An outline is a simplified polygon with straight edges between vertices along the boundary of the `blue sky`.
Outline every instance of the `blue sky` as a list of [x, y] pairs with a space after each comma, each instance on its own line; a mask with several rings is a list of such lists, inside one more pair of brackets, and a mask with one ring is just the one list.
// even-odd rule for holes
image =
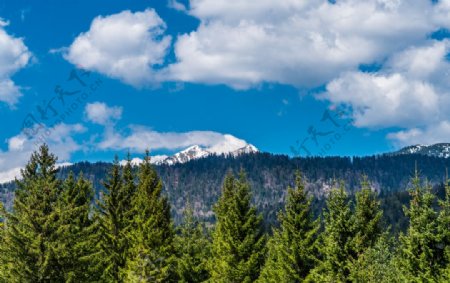
[[[449, 55], [450, 1], [403, 1], [373, 0], [361, 2], [356, 0], [307, 2], [291, 0], [254, 2], [250, 0], [130, 1], [34, 1], [0, 1], [0, 63], [5, 67], [0, 69], [0, 172], [9, 172], [21, 167], [46, 131], [44, 139], [60, 157], [61, 161], [110, 160], [115, 153], [122, 155], [128, 150], [139, 156], [147, 147], [155, 154], [169, 154], [194, 144], [212, 148], [252, 144], [263, 151], [292, 155], [368, 155], [390, 151], [409, 144], [448, 142], [450, 137], [449, 106]], [[36, 123], [26, 123], [30, 128], [23, 126], [30, 114]], [[74, 102], [77, 108], [61, 119]], [[40, 114], [39, 109], [46, 109], [47, 120]], [[321, 119], [328, 110], [332, 119]], [[88, 89], [97, 82], [99, 87]]]

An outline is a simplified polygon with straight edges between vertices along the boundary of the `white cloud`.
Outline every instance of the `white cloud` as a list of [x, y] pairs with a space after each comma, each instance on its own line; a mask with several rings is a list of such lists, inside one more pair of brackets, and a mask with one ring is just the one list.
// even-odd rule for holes
[[176, 0], [169, 0], [168, 3], [168, 7], [174, 9], [178, 11], [184, 12], [188, 11], [187, 10], [186, 6], [182, 3]]
[[450, 22], [449, 18], [450, 12], [450, 0], [439, 0], [436, 5], [435, 10], [434, 16], [433, 18], [436, 24], [445, 28], [450, 29]]
[[393, 55], [379, 72], [375, 73], [352, 72], [344, 74], [327, 84], [327, 91], [322, 97], [336, 104], [344, 104], [351, 107], [355, 126], [361, 127], [378, 128], [393, 127], [412, 128], [423, 127], [438, 123], [449, 118], [448, 109], [450, 105], [450, 79], [448, 75], [450, 71], [450, 65], [445, 57], [450, 49], [450, 42], [446, 41], [439, 42], [431, 40], [422, 46], [409, 48]]
[[173, 150], [182, 149], [194, 145], [198, 145], [213, 149], [220, 152], [220, 148], [225, 148], [222, 150], [228, 150], [223, 146], [236, 146], [236, 148], [240, 148], [246, 145], [247, 143], [230, 135], [220, 133], [211, 131], [168, 132], [161, 132], [155, 131], [147, 127], [136, 125], [130, 126], [129, 133], [125, 134], [120, 133], [111, 128], [106, 128], [106, 132], [101, 141], [97, 143], [97, 148], [101, 150], [119, 150], [128, 149], [134, 152], [143, 152], [148, 149], [153, 150], [162, 150], [160, 149]]
[[179, 36], [175, 45], [175, 53], [178, 61], [168, 67], [166, 75], [171, 79], [184, 81], [215, 84], [226, 84], [238, 89], [245, 89], [264, 82], [274, 82], [303, 87], [317, 86], [327, 82], [343, 72], [356, 70], [359, 65], [382, 61], [391, 53], [425, 40], [427, 35], [437, 27], [432, 20], [435, 12], [431, 1], [418, 0], [410, 1], [402, 0], [392, 1], [372, 0], [368, 1], [346, 0], [333, 4], [325, 0], [312, 2], [288, 0], [275, 1], [265, 0], [261, 1], [243, 0], [234, 1], [216, 0], [191, 0], [189, 12], [201, 20], [199, 28], [191, 33]]
[[11, 76], [19, 70], [25, 67], [28, 63], [31, 57], [31, 55], [22, 38], [17, 38], [8, 34], [5, 30], [5, 28], [9, 23], [0, 19], [0, 102], [7, 103], [10, 107], [14, 107], [17, 103], [22, 94], [19, 87], [11, 80]]
[[166, 55], [171, 42], [171, 37], [163, 35], [166, 26], [163, 20], [151, 8], [144, 11], [133, 13], [130, 11], [124, 11], [120, 13], [104, 17], [99, 16], [93, 20], [89, 31], [82, 33], [77, 37], [69, 48], [65, 56], [67, 60], [74, 64], [89, 70], [93, 70], [111, 77], [119, 79], [128, 84], [139, 87], [152, 84], [156, 82], [156, 72], [153, 67], [163, 64], [165, 55]]
[[0, 172], [0, 183], [4, 183], [12, 181], [20, 177], [22, 167], [16, 167], [3, 172]]
[[0, 150], [0, 183], [12, 180], [20, 175], [20, 168], [23, 168], [29, 159], [33, 151], [37, 150], [42, 143], [47, 143], [52, 153], [54, 153], [62, 164], [70, 159], [73, 153], [84, 149], [82, 145], [75, 141], [74, 136], [85, 132], [86, 128], [80, 124], [66, 124], [62, 123], [50, 128], [42, 128], [35, 137], [29, 138], [23, 133], [21, 133], [8, 139], [8, 148], [5, 152]]
[[108, 125], [112, 123], [117, 120], [121, 120], [123, 108], [118, 106], [108, 107], [105, 103], [99, 102], [95, 102], [93, 103], [88, 103], [85, 108], [85, 114], [88, 120], [95, 123], [102, 125]]
[[388, 138], [396, 145], [400, 147], [406, 146], [414, 144], [422, 144], [426, 145], [438, 143], [449, 142], [450, 138], [450, 121], [441, 121], [440, 123], [428, 126], [423, 129], [413, 128], [408, 130], [404, 130], [393, 133], [388, 134]]
[[387, 135], [390, 141], [399, 146], [419, 143], [448, 142], [450, 138], [448, 129], [450, 116], [448, 110], [450, 106], [450, 62], [445, 58], [450, 51], [450, 41], [446, 40], [440, 41], [429, 40], [420, 46], [410, 47], [400, 52], [394, 53], [384, 65], [382, 69], [375, 73], [351, 72], [342, 75], [328, 84], [326, 93], [319, 96], [337, 104], [343, 104], [349, 106], [353, 110], [351, 114], [356, 127], [380, 128], [399, 127], [405, 129]]
[[22, 95], [22, 94], [19, 88], [11, 79], [7, 78], [3, 79], [0, 79], [0, 101], [7, 103], [10, 107], [13, 107], [18, 103], [19, 99]]
[[[319, 96], [335, 104], [345, 104], [353, 110], [351, 114], [356, 126], [374, 128], [400, 127], [406, 135], [409, 130], [425, 132], [433, 126], [450, 120], [447, 110], [450, 106], [450, 67], [445, 57], [449, 52], [449, 44], [446, 40], [438, 42], [428, 39], [431, 33], [442, 28], [450, 28], [450, 0], [441, 0], [436, 3], [428, 0], [340, 0], [333, 4], [329, 1], [265, 0], [191, 0], [186, 6], [175, 0], [169, 0], [167, 5], [196, 17], [200, 22], [197, 29], [189, 33], [179, 35], [174, 45], [175, 62], [166, 65], [164, 59], [170, 47], [171, 38], [165, 35], [165, 22], [152, 10], [133, 13], [128, 11], [105, 17], [97, 17], [92, 23], [89, 31], [78, 36], [64, 56], [71, 62], [121, 80], [136, 87], [164, 81], [189, 82], [211, 84], [224, 84], [237, 89], [246, 89], [268, 82], [286, 84], [301, 88], [327, 85], [327, 92]], [[129, 135], [118, 134], [109, 126], [108, 137], [102, 145], [106, 148], [122, 147], [120, 142], [125, 141], [128, 147], [140, 148], [147, 139], [158, 146], [158, 140], [164, 140], [170, 144], [174, 135], [178, 137], [179, 133], [160, 133], [147, 129], [131, 128]], [[361, 64], [379, 64], [382, 70], [371, 73], [357, 71]]]
[[401, 127], [418, 125], [435, 121], [435, 111], [439, 105], [439, 94], [436, 93], [432, 85], [421, 81], [412, 81], [400, 74], [384, 75], [372, 74], [357, 72], [353, 72], [344, 75], [328, 84], [327, 87], [326, 99], [337, 104], [345, 104], [351, 106], [355, 126], [360, 127], [371, 127], [375, 128], [382, 127], [402, 126]]

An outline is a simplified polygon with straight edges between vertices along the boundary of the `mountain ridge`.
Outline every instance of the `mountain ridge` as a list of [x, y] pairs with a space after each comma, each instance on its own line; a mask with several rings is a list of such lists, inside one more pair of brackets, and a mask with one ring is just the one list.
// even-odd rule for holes
[[[247, 144], [242, 147], [234, 148], [231, 150], [227, 150], [215, 151], [210, 148], [199, 146], [201, 145], [193, 145], [170, 156], [166, 155], [160, 155], [150, 156], [151, 163], [155, 165], [168, 165], [181, 164], [186, 163], [190, 161], [207, 157], [213, 155], [222, 155], [236, 157], [242, 154], [247, 154], [256, 153], [260, 151], [252, 144]], [[133, 158], [130, 162], [134, 165], [138, 165], [142, 163], [144, 159], [138, 158]], [[126, 164], [127, 160], [123, 160], [119, 162], [122, 165]]]
[[437, 144], [425, 145], [419, 144], [407, 146], [397, 151], [387, 154], [393, 155], [416, 154], [425, 155], [434, 157], [445, 158], [449, 158], [450, 156], [450, 143], [435, 143]]

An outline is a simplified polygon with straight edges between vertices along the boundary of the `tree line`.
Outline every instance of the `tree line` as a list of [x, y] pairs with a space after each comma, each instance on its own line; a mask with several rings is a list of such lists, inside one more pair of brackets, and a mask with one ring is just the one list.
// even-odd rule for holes
[[215, 225], [208, 225], [195, 217], [193, 206], [187, 201], [182, 224], [175, 226], [171, 217], [171, 208], [167, 198], [162, 192], [163, 185], [155, 169], [151, 164], [148, 152], [136, 173], [130, 160], [122, 167], [116, 157], [107, 177], [103, 183], [104, 189], [100, 197], [95, 197], [92, 183], [82, 175], [69, 174], [65, 179], [58, 178], [57, 159], [44, 144], [32, 155], [19, 180], [12, 210], [7, 211], [0, 206], [0, 282], [278, 282], [448, 282], [450, 278], [450, 184], [446, 182], [444, 198], [438, 199], [433, 193], [430, 185], [419, 178], [417, 171], [411, 182], [409, 205], [403, 208], [409, 223], [405, 232], [396, 237], [383, 222], [383, 213], [378, 195], [373, 191], [367, 178], [363, 178], [354, 198], [348, 195], [343, 182], [338, 182], [327, 193], [326, 205], [321, 214], [315, 218], [312, 208], [313, 197], [305, 189], [300, 172], [296, 172], [294, 186], [288, 188], [284, 208], [278, 214], [278, 223], [269, 234], [263, 230], [263, 218], [252, 203], [251, 187], [243, 170], [237, 175], [228, 172], [222, 185], [221, 195], [214, 207]]

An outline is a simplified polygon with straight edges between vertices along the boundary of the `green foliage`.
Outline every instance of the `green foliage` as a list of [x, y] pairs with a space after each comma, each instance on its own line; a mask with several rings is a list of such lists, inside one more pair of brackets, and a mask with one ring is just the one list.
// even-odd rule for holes
[[324, 213], [324, 230], [321, 236], [320, 252], [322, 259], [318, 266], [311, 272], [310, 280], [324, 282], [348, 282], [348, 278], [350, 273], [351, 262], [355, 259], [355, 253], [353, 248], [354, 230], [354, 218], [352, 217], [351, 202], [349, 201], [342, 182], [340, 187], [331, 190], [327, 201], [326, 211]]
[[349, 278], [352, 282], [377, 283], [389, 283], [404, 282], [401, 278], [396, 262], [394, 246], [394, 242], [387, 233], [380, 236], [374, 245], [367, 248], [357, 259], [352, 266]]
[[313, 220], [311, 204], [312, 199], [308, 196], [301, 179], [300, 172], [296, 172], [295, 185], [294, 189], [288, 187], [288, 190], [285, 207], [285, 211], [279, 214], [279, 221], [282, 227], [274, 229], [273, 235], [268, 244], [269, 249], [268, 256], [259, 281], [262, 282], [302, 282], [314, 267], [317, 261], [317, 238], [319, 227], [319, 223]]
[[372, 247], [378, 240], [383, 231], [382, 223], [381, 222], [383, 213], [380, 207], [380, 203], [375, 192], [370, 189], [370, 185], [365, 175], [361, 183], [362, 189], [356, 193], [356, 202], [354, 214], [354, 225], [355, 233], [353, 241], [353, 249], [357, 256], [358, 255], [364, 253], [366, 249]]
[[6, 232], [4, 236], [4, 244], [3, 248], [6, 255], [7, 281], [12, 282], [33, 282], [64, 281], [64, 275], [57, 257], [58, 228], [58, 221], [61, 216], [57, 208], [57, 204], [61, 189], [61, 183], [56, 177], [57, 170], [55, 164], [57, 159], [54, 155], [50, 154], [47, 145], [42, 145], [37, 152], [33, 153], [30, 160], [22, 172], [22, 179], [16, 183], [18, 187], [15, 198], [13, 212], [8, 215]]
[[[211, 240], [205, 223], [194, 217], [194, 208], [184, 203], [184, 220], [175, 233], [168, 198], [163, 195], [163, 184], [156, 170], [150, 163], [148, 152], [136, 175], [129, 156], [127, 164], [120, 167], [117, 156], [104, 183], [104, 190], [94, 206], [95, 195], [92, 182], [80, 174], [58, 175], [55, 158], [45, 145], [32, 155], [17, 186], [13, 209], [6, 211], [0, 202], [0, 282], [234, 282], [450, 282], [450, 181], [437, 189], [438, 200], [429, 183], [423, 184], [416, 173], [408, 196], [403, 194], [391, 195], [382, 202], [370, 188], [367, 178], [363, 179], [360, 190], [354, 194], [342, 183], [330, 191], [323, 214], [318, 216], [314, 211], [321, 207], [321, 202], [314, 198], [314, 186], [308, 182], [308, 194], [299, 172], [295, 176], [295, 187], [287, 190], [284, 210], [278, 213], [279, 227], [274, 228], [266, 249], [266, 237], [263, 232], [262, 218], [253, 204], [249, 182], [242, 170], [238, 179], [230, 172], [225, 178], [222, 187], [222, 194], [214, 207], [216, 221]], [[387, 219], [400, 216], [400, 212], [393, 210], [401, 204], [409, 202], [400, 226], [407, 228], [405, 234], [401, 234], [398, 241], [383, 224], [382, 208], [386, 208], [389, 201], [393, 201]], [[177, 177], [181, 174], [174, 165]], [[202, 204], [195, 200], [196, 208]]]
[[179, 228], [179, 233], [175, 238], [175, 249], [178, 255], [177, 262], [177, 273], [179, 278], [179, 282], [191, 283], [198, 282], [205, 282], [209, 277], [209, 273], [207, 267], [208, 260], [211, 256], [210, 247], [211, 246], [206, 229], [195, 217], [190, 203], [187, 203], [184, 215], [184, 223]]
[[6, 252], [4, 244], [5, 238], [4, 233], [5, 235], [5, 222], [4, 224], [6, 211], [4, 209], [2, 202], [0, 202], [0, 283], [6, 282], [7, 263]]
[[262, 232], [261, 225], [261, 216], [257, 214], [256, 210], [250, 203], [251, 196], [250, 187], [246, 179], [244, 172], [241, 171], [239, 179], [236, 179], [230, 172], [225, 179], [222, 190], [222, 194], [215, 208], [217, 222], [215, 230], [213, 234], [212, 257], [209, 268], [211, 273], [211, 282], [254, 282], [259, 276], [260, 270], [264, 262], [265, 250], [265, 238]]
[[61, 194], [56, 204], [57, 210], [60, 216], [57, 222], [57, 241], [56, 246], [58, 262], [60, 263], [65, 282], [90, 282], [91, 276], [88, 271], [91, 262], [84, 257], [94, 252], [94, 246], [90, 240], [90, 234], [92, 231], [92, 222], [89, 216], [91, 209], [91, 205], [93, 198], [93, 191], [92, 184], [81, 175], [76, 180], [72, 173], [63, 183]]
[[439, 269], [439, 265], [437, 259], [438, 253], [438, 238], [437, 229], [438, 227], [437, 214], [433, 206], [435, 202], [435, 197], [431, 191], [431, 187], [428, 184], [422, 185], [417, 173], [412, 180], [412, 189], [410, 190], [411, 200], [409, 208], [404, 208], [405, 213], [410, 220], [410, 224], [406, 233], [399, 236], [401, 241], [399, 263], [404, 275], [404, 279], [410, 282], [434, 282], [438, 279]]
[[132, 209], [131, 213], [132, 217], [131, 226], [128, 230], [127, 240], [130, 244], [129, 254], [126, 261], [126, 267], [123, 272], [124, 276], [126, 282], [175, 282], [176, 277], [175, 266], [175, 256], [173, 246], [174, 233], [170, 213], [170, 206], [166, 197], [162, 197], [162, 183], [153, 167], [150, 163], [149, 153], [147, 152], [143, 162], [140, 166], [139, 171], [139, 179], [136, 191], [132, 199]]
[[125, 231], [130, 223], [126, 220], [127, 211], [124, 209], [130, 205], [124, 202], [124, 188], [120, 171], [120, 166], [116, 155], [112, 168], [104, 184], [105, 191], [103, 196], [97, 203], [98, 207], [95, 218], [96, 232], [92, 239], [97, 244], [96, 249], [97, 251], [93, 260], [95, 264], [93, 267], [96, 273], [100, 277], [102, 281], [111, 282], [122, 282], [121, 271], [125, 267], [126, 255], [128, 251], [127, 239]]
[[444, 271], [445, 276], [449, 279], [450, 271], [450, 188], [449, 179], [447, 179], [445, 183], [445, 190], [444, 199], [439, 201], [440, 213], [439, 211], [438, 219], [437, 236], [438, 240], [437, 251], [436, 250], [438, 263]]

